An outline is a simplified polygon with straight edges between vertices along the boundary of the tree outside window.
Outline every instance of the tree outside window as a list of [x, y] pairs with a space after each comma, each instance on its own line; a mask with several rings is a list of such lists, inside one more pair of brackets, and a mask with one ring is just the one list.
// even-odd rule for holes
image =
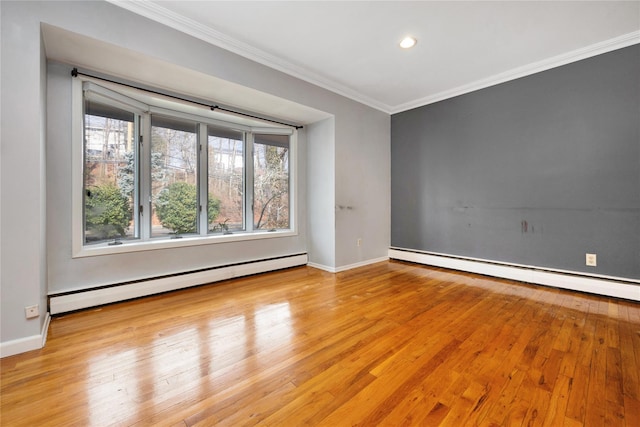
[[272, 230], [289, 228], [290, 224], [289, 213], [290, 209], [289, 178], [289, 136], [282, 135], [256, 134], [254, 142], [254, 229], [263, 229]]

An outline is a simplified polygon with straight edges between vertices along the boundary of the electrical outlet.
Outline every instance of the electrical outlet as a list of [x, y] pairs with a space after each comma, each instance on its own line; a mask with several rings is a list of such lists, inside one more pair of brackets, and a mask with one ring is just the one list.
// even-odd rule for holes
[[357, 240], [357, 245], [358, 247], [362, 246], [362, 240], [363, 239], [359, 238]]
[[587, 253], [586, 256], [586, 265], [589, 266], [597, 266], [597, 255], [595, 254], [591, 254]]
[[39, 316], [39, 309], [38, 305], [32, 305], [34, 306], [29, 306], [25, 307], [25, 315], [27, 319], [30, 319], [35, 318]]

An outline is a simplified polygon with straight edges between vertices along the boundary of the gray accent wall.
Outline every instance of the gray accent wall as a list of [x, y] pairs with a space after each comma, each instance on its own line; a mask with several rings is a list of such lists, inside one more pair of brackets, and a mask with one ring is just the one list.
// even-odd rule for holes
[[[391, 243], [393, 247], [546, 268], [640, 280], [640, 44], [629, 47], [436, 103], [393, 115], [391, 121], [391, 219]], [[597, 267], [586, 267], [585, 253], [597, 253]]]

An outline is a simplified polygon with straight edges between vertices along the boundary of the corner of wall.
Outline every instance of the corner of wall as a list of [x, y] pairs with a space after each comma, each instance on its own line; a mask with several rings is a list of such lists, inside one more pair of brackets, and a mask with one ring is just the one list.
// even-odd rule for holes
[[49, 313], [47, 312], [44, 317], [40, 334], [30, 336], [26, 337], [3, 342], [0, 342], [0, 358], [3, 358], [31, 351], [40, 349], [44, 347], [46, 343], [51, 318]]

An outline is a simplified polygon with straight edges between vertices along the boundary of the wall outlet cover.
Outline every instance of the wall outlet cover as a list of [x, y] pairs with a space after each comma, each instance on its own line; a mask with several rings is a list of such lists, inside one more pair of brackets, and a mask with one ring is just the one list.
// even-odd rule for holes
[[27, 319], [37, 318], [39, 315], [39, 309], [38, 305], [32, 305], [34, 306], [29, 306], [25, 307], [25, 315]]

